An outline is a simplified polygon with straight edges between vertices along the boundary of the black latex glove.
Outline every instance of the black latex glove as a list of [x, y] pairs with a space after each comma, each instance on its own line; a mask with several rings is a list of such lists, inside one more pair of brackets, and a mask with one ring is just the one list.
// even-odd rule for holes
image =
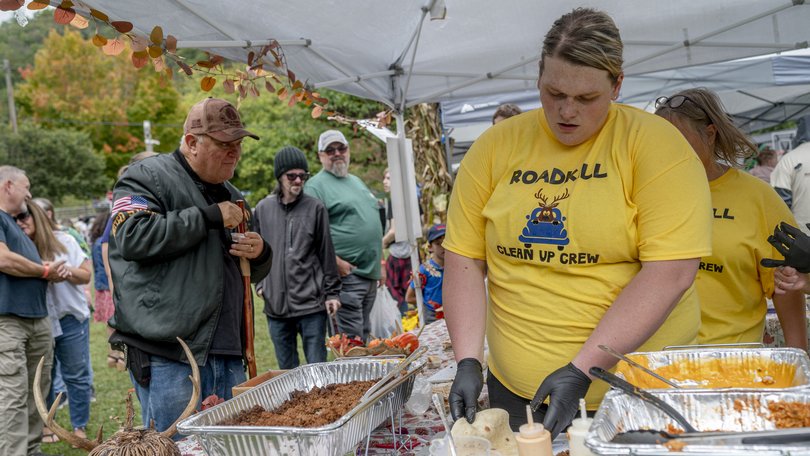
[[454, 420], [459, 420], [462, 416], [466, 418], [469, 423], [473, 423], [476, 414], [478, 398], [482, 390], [484, 383], [481, 364], [476, 358], [465, 358], [457, 363], [457, 371], [450, 390], [448, 399], [451, 414]]
[[592, 380], [584, 373], [571, 363], [569, 363], [563, 367], [549, 374], [543, 381], [530, 404], [535, 412], [549, 395], [549, 404], [542, 425], [550, 432], [552, 440], [568, 426], [576, 415], [579, 405], [579, 399], [585, 397]]
[[765, 267], [770, 267], [789, 266], [795, 268], [798, 272], [805, 273], [810, 273], [810, 238], [797, 228], [790, 225], [782, 221], [780, 225], [776, 227], [773, 234], [767, 239], [770, 244], [786, 258], [783, 260], [779, 260], [766, 258], [761, 260], [761, 265]]

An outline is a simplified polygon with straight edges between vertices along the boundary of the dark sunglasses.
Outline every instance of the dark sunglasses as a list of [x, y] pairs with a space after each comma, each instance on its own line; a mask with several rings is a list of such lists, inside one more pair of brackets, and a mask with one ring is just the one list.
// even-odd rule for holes
[[31, 217], [31, 213], [27, 211], [19, 214], [13, 217], [16, 223], [17, 222], [23, 222], [27, 220]]
[[690, 98], [684, 95], [674, 95], [676, 96], [668, 97], [664, 96], [657, 98], [655, 102], [655, 106], [656, 110], [657, 110], [663, 107], [668, 107], [672, 109], [678, 109], [687, 101], [691, 102], [695, 106], [703, 112], [707, 119], [711, 122], [711, 118], [708, 113], [701, 105]]
[[302, 181], [306, 181], [310, 176], [310, 173], [286, 173], [285, 175], [288, 181], [293, 182], [299, 179]]
[[336, 153], [343, 153], [347, 151], [349, 147], [345, 145], [341, 145], [336, 148], [334, 147], [329, 147], [327, 148], [322, 151], [323, 152], [330, 156], [335, 154]]

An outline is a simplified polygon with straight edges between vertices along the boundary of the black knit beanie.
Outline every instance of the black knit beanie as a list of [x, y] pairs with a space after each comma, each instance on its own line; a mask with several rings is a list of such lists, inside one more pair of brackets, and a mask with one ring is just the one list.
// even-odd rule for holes
[[276, 153], [274, 161], [274, 173], [277, 180], [279, 179], [281, 175], [292, 169], [302, 169], [308, 173], [308, 164], [304, 153], [298, 148], [291, 146], [285, 146]]

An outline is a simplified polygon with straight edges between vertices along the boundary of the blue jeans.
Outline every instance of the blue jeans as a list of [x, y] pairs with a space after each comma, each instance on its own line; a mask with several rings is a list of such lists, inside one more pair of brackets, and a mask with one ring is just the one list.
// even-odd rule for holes
[[377, 287], [377, 280], [370, 279], [358, 276], [352, 273], [341, 278], [342, 285], [340, 295], [341, 306], [337, 313], [338, 332], [345, 333], [350, 337], [360, 336], [364, 341], [368, 341], [371, 326], [369, 317], [376, 297]]
[[279, 318], [267, 317], [269, 330], [280, 369], [292, 369], [300, 365], [297, 346], [297, 337], [300, 332], [303, 343], [304, 352], [307, 363], [326, 362], [325, 336], [327, 316], [325, 310], [307, 315], [288, 318]]
[[[54, 357], [59, 361], [58, 366], [69, 400], [70, 421], [73, 428], [85, 428], [89, 420], [92, 389], [92, 377], [89, 367], [90, 358], [89, 345], [89, 327], [90, 319], [80, 322], [75, 317], [68, 315], [59, 320], [63, 334], [55, 338]], [[49, 403], [56, 399], [53, 387], [49, 396]], [[54, 362], [54, 369], [58, 368]]]
[[[129, 374], [142, 408], [142, 419], [145, 427], [154, 419], [156, 429], [161, 432], [167, 429], [182, 413], [192, 396], [192, 384], [190, 380], [191, 368], [189, 364], [173, 361], [160, 356], [150, 355], [151, 377], [149, 387], [143, 387]], [[200, 398], [196, 407], [200, 410], [201, 400], [213, 394], [225, 400], [232, 399], [232, 387], [244, 382], [246, 378], [242, 357], [209, 355], [205, 366], [199, 366], [201, 387]], [[180, 440], [179, 435], [175, 435], [175, 440]]]

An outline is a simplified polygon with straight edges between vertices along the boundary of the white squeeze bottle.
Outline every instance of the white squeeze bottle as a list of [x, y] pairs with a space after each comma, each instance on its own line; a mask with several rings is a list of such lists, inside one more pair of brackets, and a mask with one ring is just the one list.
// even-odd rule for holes
[[569, 449], [569, 456], [594, 456], [594, 454], [585, 446], [584, 441], [593, 420], [593, 419], [587, 417], [585, 400], [581, 398], [579, 401], [581, 417], [573, 420], [571, 425], [568, 429]]
[[531, 409], [529, 405], [526, 405], [526, 409], [528, 422], [519, 428], [519, 433], [516, 437], [519, 456], [553, 456], [550, 433], [546, 430], [542, 424], [534, 423]]

